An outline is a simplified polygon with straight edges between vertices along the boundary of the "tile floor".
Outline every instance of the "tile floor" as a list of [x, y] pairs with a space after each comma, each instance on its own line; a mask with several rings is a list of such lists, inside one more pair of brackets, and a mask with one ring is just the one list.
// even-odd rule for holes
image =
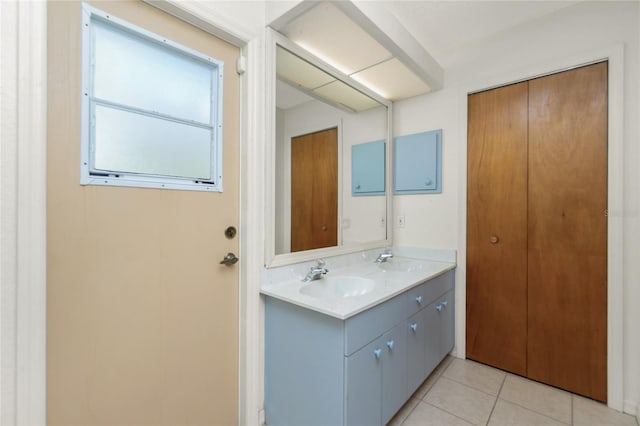
[[600, 403], [471, 361], [447, 357], [415, 393], [390, 422], [388, 426], [401, 426], [494, 425], [516, 426], [552, 425], [601, 426], [609, 425], [618, 426], [639, 426], [635, 417], [617, 412]]

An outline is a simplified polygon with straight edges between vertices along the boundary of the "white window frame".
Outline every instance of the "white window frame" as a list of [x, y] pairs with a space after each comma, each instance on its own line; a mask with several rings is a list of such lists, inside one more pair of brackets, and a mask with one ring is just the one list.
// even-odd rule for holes
[[[82, 8], [82, 96], [80, 185], [98, 185], [174, 189], [219, 192], [223, 192], [222, 159], [222, 119], [224, 62], [201, 53], [148, 31], [93, 7], [83, 3]], [[213, 67], [211, 103], [212, 112], [211, 168], [212, 178], [209, 182], [194, 178], [167, 176], [118, 171], [111, 173], [93, 169], [92, 151], [95, 143], [92, 132], [92, 126], [96, 123], [93, 114], [93, 59], [92, 20], [97, 20], [172, 50]], [[169, 119], [166, 115], [158, 114], [154, 118]]]

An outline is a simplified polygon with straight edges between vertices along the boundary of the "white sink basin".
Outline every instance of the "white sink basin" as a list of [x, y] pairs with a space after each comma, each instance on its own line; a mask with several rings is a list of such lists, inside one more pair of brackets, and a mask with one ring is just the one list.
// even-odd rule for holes
[[392, 259], [392, 260], [378, 264], [378, 267], [385, 272], [412, 272], [420, 270], [424, 268], [424, 262], [413, 260], [408, 260]]
[[364, 295], [373, 291], [376, 286], [376, 282], [372, 279], [355, 276], [333, 276], [314, 281], [303, 285], [299, 293], [318, 298], [346, 298], [360, 296]]

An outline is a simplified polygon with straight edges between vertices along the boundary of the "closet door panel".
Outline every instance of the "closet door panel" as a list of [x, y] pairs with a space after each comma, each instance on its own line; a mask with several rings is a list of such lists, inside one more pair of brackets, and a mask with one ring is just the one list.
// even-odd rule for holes
[[466, 350], [468, 358], [522, 375], [526, 374], [527, 316], [527, 130], [528, 84], [525, 82], [470, 95], [468, 101], [467, 263]]
[[607, 63], [601, 63], [529, 81], [529, 102], [528, 305], [528, 377], [606, 402], [607, 371], [607, 249]]

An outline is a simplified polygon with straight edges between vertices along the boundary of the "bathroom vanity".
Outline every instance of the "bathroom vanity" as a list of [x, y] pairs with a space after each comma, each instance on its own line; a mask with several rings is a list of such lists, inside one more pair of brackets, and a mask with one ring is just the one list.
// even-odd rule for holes
[[268, 426], [287, 425], [385, 425], [454, 346], [454, 263], [397, 258], [387, 264], [370, 264], [343, 268], [329, 273], [325, 279], [304, 283], [298, 279], [265, 288], [261, 292], [266, 295], [265, 328], [265, 415]]

